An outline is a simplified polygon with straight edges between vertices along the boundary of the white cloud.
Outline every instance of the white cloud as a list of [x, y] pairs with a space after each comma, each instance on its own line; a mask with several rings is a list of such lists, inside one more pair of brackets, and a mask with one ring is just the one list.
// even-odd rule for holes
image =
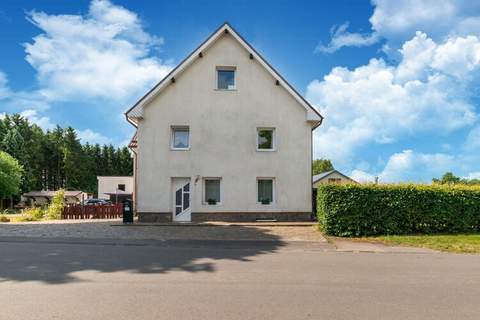
[[474, 179], [480, 179], [480, 171], [476, 172], [471, 172], [466, 176], [464, 178], [469, 180]]
[[464, 144], [464, 149], [468, 151], [480, 151], [480, 125], [475, 127], [468, 133], [466, 140]]
[[364, 171], [359, 169], [356, 169], [351, 172], [350, 177], [351, 178], [356, 181], [362, 183], [370, 183], [375, 182], [375, 175], [370, 174]]
[[36, 110], [30, 109], [28, 109], [21, 112], [20, 115], [45, 130], [52, 129], [54, 126], [53, 122], [52, 124], [49, 118], [45, 116], [39, 116]]
[[29, 14], [29, 20], [37, 27], [42, 30], [41, 34], [33, 38], [33, 42], [25, 44], [26, 60], [35, 68], [42, 95], [52, 101], [79, 98], [104, 98], [124, 102], [140, 95], [148, 88], [165, 76], [171, 67], [157, 58], [151, 56], [151, 52], [164, 41], [160, 38], [154, 37], [144, 31], [140, 18], [133, 12], [105, 0], [92, 0], [88, 15], [52, 15], [34, 11]]
[[0, 100], [4, 99], [10, 96], [11, 92], [11, 91], [8, 86], [8, 83], [7, 76], [4, 72], [0, 71]]
[[[321, 80], [314, 80], [308, 85], [306, 97], [315, 105], [325, 117], [324, 125], [315, 132], [315, 142], [314, 149], [316, 157], [327, 157], [341, 164], [348, 163], [356, 150], [368, 144], [389, 144], [407, 136], [422, 132], [432, 132], [446, 134], [459, 128], [472, 125], [477, 119], [475, 108], [470, 101], [471, 94], [469, 88], [472, 84], [470, 75], [477, 71], [480, 65], [477, 57], [480, 53], [480, 41], [477, 37], [453, 38], [439, 45], [422, 33], [417, 33], [415, 37], [404, 44], [400, 51], [401, 59], [398, 65], [391, 65], [380, 59], [371, 59], [368, 64], [351, 70], [341, 67], [336, 67]], [[470, 52], [458, 51], [457, 47], [464, 48]]]
[[373, 14], [369, 19], [372, 30], [370, 34], [351, 33], [346, 30], [348, 25], [344, 25], [336, 30], [341, 32], [333, 32], [330, 44], [326, 48], [325, 52], [333, 52], [345, 46], [362, 46], [374, 44], [383, 38], [388, 42], [385, 48], [397, 48], [414, 35], [418, 30], [427, 34], [436, 41], [442, 41], [449, 37], [472, 35], [480, 36], [480, 18], [478, 14], [480, 10], [480, 3], [468, 0], [404, 0], [400, 1], [382, 0], [373, 0], [374, 10]]
[[426, 153], [416, 152], [412, 150], [404, 150], [404, 151], [392, 154], [386, 164], [383, 170], [374, 174], [361, 170], [356, 169], [352, 171], [351, 176], [354, 180], [361, 182], [374, 182], [377, 176], [380, 183], [415, 182], [420, 181], [426, 183], [431, 182], [431, 177], [438, 177], [448, 171], [452, 170], [458, 160], [458, 157], [443, 153]]
[[[389, 182], [410, 181], [410, 182], [422, 180], [425, 182], [425, 177], [439, 176], [448, 171], [455, 165], [455, 158], [451, 155], [440, 153], [431, 154], [417, 153], [411, 150], [405, 150], [400, 153], [396, 153], [391, 156], [382, 172], [379, 175], [380, 182]], [[419, 171], [422, 174], [419, 176]]]
[[316, 47], [315, 52], [332, 53], [344, 47], [351, 46], [360, 47], [365, 46], [369, 46], [377, 42], [380, 39], [376, 33], [367, 34], [351, 33], [345, 30], [348, 28], [349, 23], [347, 22], [339, 26], [333, 26], [330, 31], [331, 37], [331, 42], [327, 45], [320, 44]]
[[78, 129], [77, 134], [82, 143], [98, 144], [102, 145], [104, 144], [108, 144], [113, 143], [111, 139], [101, 134], [90, 129], [86, 129], [84, 130], [79, 130]]

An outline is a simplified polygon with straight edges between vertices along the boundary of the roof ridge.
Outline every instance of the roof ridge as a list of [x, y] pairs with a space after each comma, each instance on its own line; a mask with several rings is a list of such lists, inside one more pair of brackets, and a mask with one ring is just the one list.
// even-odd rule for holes
[[[313, 129], [319, 126], [323, 120], [323, 116], [288, 82], [283, 77], [280, 73], [271, 66], [263, 56], [259, 54], [254, 47], [245, 40], [235, 28], [231, 26], [227, 20], [212, 33], [196, 48], [151, 89], [130, 108], [124, 113], [128, 122], [129, 122], [136, 127], [134, 118], [141, 118], [143, 111], [143, 109], [138, 112], [141, 112], [132, 118], [128, 115], [138, 107], [143, 107], [149, 98], [161, 92], [168, 82], [166, 80], [171, 78], [173, 83], [176, 74], [182, 72], [184, 68], [195, 61], [195, 53], [201, 53], [204, 49], [209, 48], [204, 46], [209, 46], [219, 38], [223, 30], [228, 30], [239, 43], [248, 51], [253, 51], [249, 54], [255, 55], [260, 64], [280, 82], [284, 88], [289, 93], [307, 110], [307, 120], [317, 121], [317, 125]], [[310, 114], [309, 109], [319, 118], [309, 119]]]

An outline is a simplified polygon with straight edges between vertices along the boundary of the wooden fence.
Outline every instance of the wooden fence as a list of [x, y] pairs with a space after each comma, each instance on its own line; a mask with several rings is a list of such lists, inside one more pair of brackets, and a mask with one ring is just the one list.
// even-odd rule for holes
[[109, 219], [118, 218], [122, 217], [123, 211], [123, 204], [101, 205], [90, 205], [84, 206], [76, 204], [74, 205], [68, 205], [63, 208], [62, 213], [62, 219]]

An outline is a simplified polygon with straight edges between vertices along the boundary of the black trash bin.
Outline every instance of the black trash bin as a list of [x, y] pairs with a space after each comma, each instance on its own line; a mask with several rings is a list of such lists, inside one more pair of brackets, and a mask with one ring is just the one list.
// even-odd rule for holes
[[132, 201], [129, 199], [125, 199], [123, 202], [123, 223], [133, 223], [133, 212]]

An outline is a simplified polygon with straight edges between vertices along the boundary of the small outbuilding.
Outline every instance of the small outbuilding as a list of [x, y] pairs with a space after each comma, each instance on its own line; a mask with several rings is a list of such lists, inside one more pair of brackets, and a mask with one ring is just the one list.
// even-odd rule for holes
[[[27, 205], [38, 206], [48, 205], [52, 199], [55, 195], [57, 191], [43, 190], [39, 191], [31, 191], [22, 195], [22, 202]], [[72, 191], [68, 190], [64, 192], [64, 200], [66, 204], [73, 204], [78, 203], [89, 198], [89, 195], [85, 192], [76, 190]]]
[[325, 172], [319, 174], [312, 177], [312, 185], [315, 190], [320, 184], [340, 184], [355, 183], [359, 183], [354, 180], [340, 172], [336, 170], [333, 170]]
[[133, 176], [97, 176], [98, 186], [98, 199], [106, 199], [111, 201], [114, 203], [120, 203], [124, 201], [122, 200], [128, 199], [132, 200], [133, 196], [134, 189], [134, 185]]

